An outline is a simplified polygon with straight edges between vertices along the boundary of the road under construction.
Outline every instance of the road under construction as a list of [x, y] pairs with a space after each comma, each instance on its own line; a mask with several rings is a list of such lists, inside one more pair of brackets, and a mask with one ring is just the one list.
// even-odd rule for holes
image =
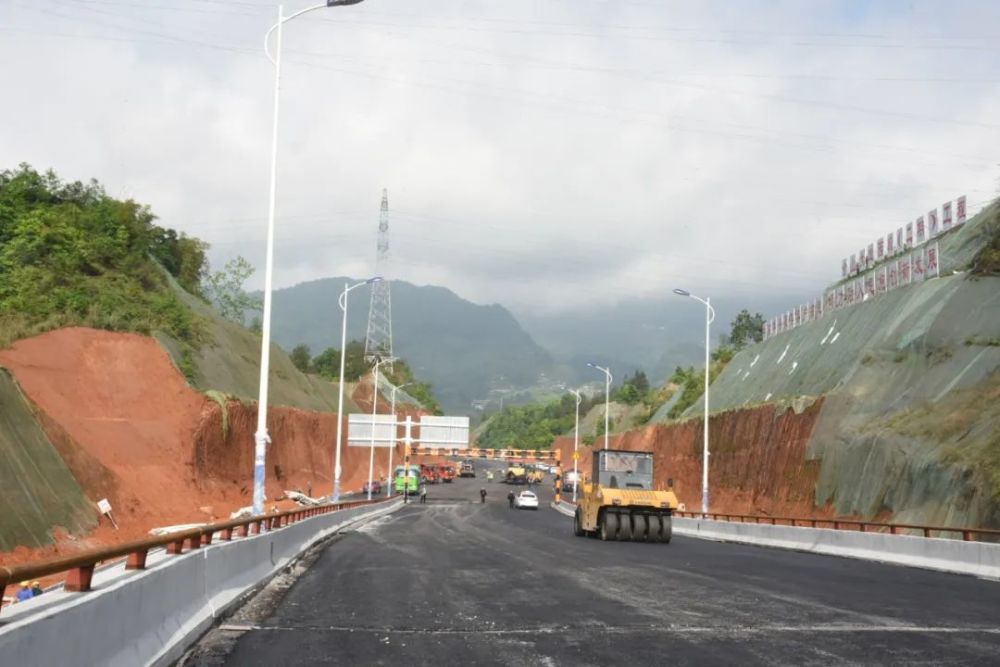
[[[676, 536], [670, 545], [575, 538], [571, 519], [549, 507], [554, 497], [547, 485], [533, 489], [541, 498], [541, 512], [524, 512], [507, 508], [508, 485], [459, 478], [451, 485], [432, 488], [427, 505], [412, 504], [335, 538], [306, 555], [294, 573], [274, 581], [206, 635], [184, 660], [187, 665], [295, 664], [300, 665], [419, 664], [534, 665], [683, 664], [993, 664], [1000, 649], [1000, 584], [976, 578], [867, 561]], [[479, 503], [479, 488], [487, 488], [486, 504]]]

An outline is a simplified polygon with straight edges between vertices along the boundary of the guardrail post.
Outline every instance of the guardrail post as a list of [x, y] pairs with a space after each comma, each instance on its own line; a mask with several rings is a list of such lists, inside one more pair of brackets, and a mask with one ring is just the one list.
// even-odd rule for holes
[[143, 570], [146, 566], [146, 560], [148, 552], [147, 550], [140, 550], [128, 554], [125, 569], [128, 570]]
[[923, 531], [923, 535], [926, 539], [926, 537], [930, 537], [930, 528], [924, 526]]
[[213, 535], [213, 531], [210, 529], [208, 529], [207, 532], [203, 533], [201, 537], [201, 541], [202, 545], [209, 545], [212, 543]]
[[71, 592], [85, 592], [91, 590], [91, 584], [94, 568], [94, 564], [90, 564], [75, 568], [69, 571], [64, 584], [64, 590]]
[[201, 535], [189, 538], [186, 540], [191, 550], [199, 549], [201, 546]]
[[184, 545], [184, 539], [179, 541], [171, 542], [166, 547], [166, 553], [173, 555], [177, 555], [182, 553]]
[[898, 526], [894, 524], [890, 524], [890, 532], [893, 536], [894, 535], [898, 534]]
[[972, 531], [967, 530], [963, 530], [962, 533], [962, 537], [963, 541], [973, 541], [972, 532]]
[[221, 532], [220, 539], [223, 541], [231, 541], [232, 537], [233, 529], [231, 528], [224, 528]]

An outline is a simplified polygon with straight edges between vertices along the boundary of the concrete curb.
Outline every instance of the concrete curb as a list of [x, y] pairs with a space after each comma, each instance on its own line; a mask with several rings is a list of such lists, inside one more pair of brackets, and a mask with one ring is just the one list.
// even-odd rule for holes
[[564, 501], [557, 503], [553, 501], [551, 504], [551, 508], [562, 514], [569, 517], [573, 517], [575, 514], [575, 505], [568, 503]]
[[391, 513], [404, 506], [400, 500], [376, 507], [364, 506], [316, 516], [264, 534], [214, 544], [182, 555], [151, 554], [145, 571], [125, 571], [123, 563], [94, 576], [94, 591], [85, 594], [53, 592], [13, 607], [0, 628], [0, 654], [12, 664], [85, 664], [122, 666], [171, 664], [226, 611], [242, 600], [243, 596], [282, 569], [312, 545], [349, 525]]

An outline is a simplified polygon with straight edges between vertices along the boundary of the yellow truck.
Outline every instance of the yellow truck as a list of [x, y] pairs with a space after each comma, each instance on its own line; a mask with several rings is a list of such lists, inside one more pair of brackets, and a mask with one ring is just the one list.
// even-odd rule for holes
[[672, 490], [672, 480], [668, 481], [668, 490], [655, 490], [653, 483], [653, 453], [616, 450], [594, 450], [593, 473], [584, 485], [574, 517], [574, 535], [579, 536], [590, 535], [605, 540], [643, 541], [669, 543], [672, 533], [672, 514], [679, 504]]

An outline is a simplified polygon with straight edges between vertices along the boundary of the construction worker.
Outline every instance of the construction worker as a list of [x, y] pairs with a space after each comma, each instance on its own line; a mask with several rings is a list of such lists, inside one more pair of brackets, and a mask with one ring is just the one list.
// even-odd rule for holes
[[39, 596], [45, 592], [41, 587], [39, 581], [33, 581], [31, 585], [32, 596], [35, 597]]
[[29, 581], [22, 581], [20, 584], [20, 588], [16, 594], [16, 598], [17, 602], [21, 602], [29, 600], [33, 597], [33, 593], [31, 589]]
[[486, 489], [484, 487], [480, 489], [480, 492], [481, 504], [484, 504], [487, 493]]
[[425, 484], [420, 485], [420, 504], [426, 504], [427, 494], [427, 489]]
[[513, 509], [514, 507], [515, 495], [513, 491], [512, 490], [508, 492], [507, 497], [509, 505], [509, 509]]

